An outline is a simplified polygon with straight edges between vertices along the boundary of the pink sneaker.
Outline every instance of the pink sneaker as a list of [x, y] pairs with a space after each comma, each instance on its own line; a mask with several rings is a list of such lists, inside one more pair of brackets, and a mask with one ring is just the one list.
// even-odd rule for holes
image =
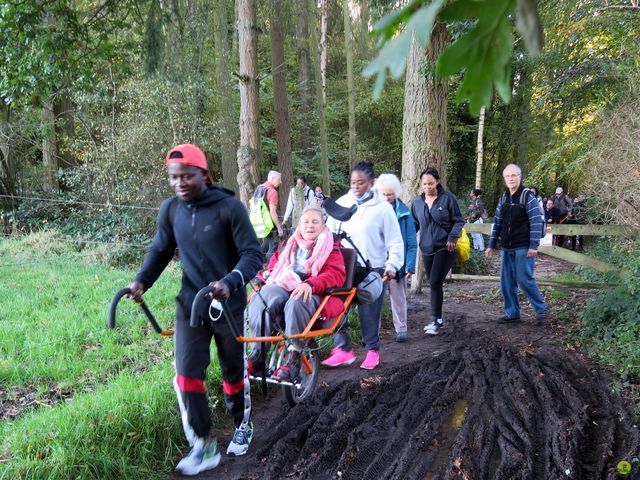
[[349, 365], [353, 363], [356, 359], [355, 354], [351, 351], [346, 351], [336, 346], [332, 351], [330, 356], [322, 362], [323, 365], [331, 367], [337, 367], [343, 365]]
[[380, 360], [378, 351], [374, 350], [368, 350], [367, 354], [364, 361], [360, 366], [360, 368], [371, 370], [375, 368], [379, 365]]

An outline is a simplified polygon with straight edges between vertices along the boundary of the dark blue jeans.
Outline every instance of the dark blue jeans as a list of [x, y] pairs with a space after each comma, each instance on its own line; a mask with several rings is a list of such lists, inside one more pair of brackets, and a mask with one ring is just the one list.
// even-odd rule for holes
[[520, 288], [531, 304], [537, 314], [546, 312], [547, 307], [534, 278], [535, 257], [527, 257], [528, 247], [523, 248], [509, 249], [501, 249], [500, 253], [501, 261], [501, 289], [504, 299], [504, 311], [506, 316], [510, 318], [520, 317], [520, 308], [518, 298], [518, 288]]
[[[380, 344], [379, 332], [380, 328], [382, 307], [384, 298], [384, 288], [379, 296], [372, 304], [358, 304], [358, 311], [361, 328], [362, 342], [367, 349], [379, 350]], [[339, 331], [334, 334], [334, 340], [337, 347], [347, 351], [352, 349], [348, 331], [348, 324], [345, 328]], [[373, 269], [381, 274], [385, 271], [382, 269]]]

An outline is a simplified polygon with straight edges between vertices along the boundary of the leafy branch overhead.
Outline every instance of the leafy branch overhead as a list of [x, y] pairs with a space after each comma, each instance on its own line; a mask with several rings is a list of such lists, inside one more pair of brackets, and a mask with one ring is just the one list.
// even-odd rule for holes
[[468, 101], [471, 114], [478, 114], [482, 106], [490, 104], [494, 85], [503, 102], [508, 103], [511, 97], [511, 66], [510, 61], [514, 45], [512, 23], [517, 4], [517, 19], [516, 26], [530, 54], [535, 55], [541, 51], [543, 43], [543, 34], [536, 8], [535, 0], [454, 0], [447, 2], [443, 0], [414, 0], [405, 7], [388, 14], [374, 25], [374, 34], [378, 34], [382, 45], [378, 54], [362, 72], [365, 77], [377, 76], [373, 94], [378, 97], [383, 89], [388, 68], [392, 78], [398, 79], [404, 71], [413, 35], [425, 47], [429, 45], [430, 34], [436, 21], [441, 21], [449, 24], [472, 21], [472, 26], [443, 52], [437, 60], [436, 73], [441, 76], [449, 76], [463, 71], [464, 77], [457, 93], [458, 102]]

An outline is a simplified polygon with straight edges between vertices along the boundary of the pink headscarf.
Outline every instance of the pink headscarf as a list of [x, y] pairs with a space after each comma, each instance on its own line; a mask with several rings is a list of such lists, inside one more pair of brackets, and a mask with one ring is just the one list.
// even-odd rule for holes
[[295, 289], [302, 281], [298, 274], [293, 269], [295, 264], [298, 247], [312, 250], [311, 254], [304, 263], [304, 268], [307, 274], [311, 276], [317, 276], [323, 267], [333, 248], [333, 236], [326, 224], [318, 237], [314, 240], [305, 240], [302, 236], [299, 228], [297, 228], [293, 236], [288, 240], [277, 261], [267, 281], [267, 284], [276, 284], [288, 291]]

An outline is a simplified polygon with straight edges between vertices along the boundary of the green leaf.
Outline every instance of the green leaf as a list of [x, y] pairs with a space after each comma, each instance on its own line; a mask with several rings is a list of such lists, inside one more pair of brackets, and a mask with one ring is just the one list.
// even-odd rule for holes
[[[448, 76], [464, 70], [464, 78], [455, 97], [459, 102], [467, 100], [472, 114], [476, 115], [481, 107], [490, 104], [494, 81], [502, 99], [507, 103], [510, 98], [510, 70], [509, 63], [513, 49], [513, 34], [509, 17], [514, 7], [514, 0], [489, 0], [482, 2], [471, 0], [461, 0], [447, 7], [447, 19], [469, 18], [467, 11], [460, 7], [466, 6], [478, 15], [478, 22], [466, 33], [441, 54], [437, 61], [436, 71], [439, 76]], [[484, 5], [482, 9], [477, 8], [479, 4]]]
[[533, 56], [537, 55], [542, 51], [544, 44], [544, 36], [540, 18], [537, 11], [535, 0], [518, 0], [518, 6], [516, 27], [519, 33], [521, 34], [528, 52]]
[[511, 96], [512, 89], [511, 84], [511, 64], [507, 62], [507, 64], [503, 70], [502, 76], [496, 77], [495, 80], [495, 86], [498, 93], [500, 97], [504, 103], [509, 103]]
[[376, 22], [373, 27], [373, 33], [382, 34], [383, 40], [385, 41], [393, 37], [398, 27], [399, 26], [407, 21], [418, 6], [423, 3], [424, 0], [412, 0], [408, 5], [398, 10], [395, 10], [389, 13]]
[[460, 21], [474, 19], [484, 16], [494, 16], [499, 13], [500, 5], [505, 3], [504, 1], [496, 2], [490, 2], [483, 0], [457, 0], [457, 1], [450, 3], [443, 9], [439, 16], [440, 20], [448, 22]]
[[373, 97], [378, 98], [383, 89], [386, 76], [386, 70], [389, 69], [392, 78], [399, 78], [404, 71], [411, 44], [411, 40], [414, 33], [423, 46], [427, 46], [436, 17], [442, 6], [443, 0], [436, 0], [430, 4], [421, 8], [412, 15], [404, 30], [401, 34], [385, 43], [375, 58], [363, 70], [362, 75], [367, 78], [377, 74]]

